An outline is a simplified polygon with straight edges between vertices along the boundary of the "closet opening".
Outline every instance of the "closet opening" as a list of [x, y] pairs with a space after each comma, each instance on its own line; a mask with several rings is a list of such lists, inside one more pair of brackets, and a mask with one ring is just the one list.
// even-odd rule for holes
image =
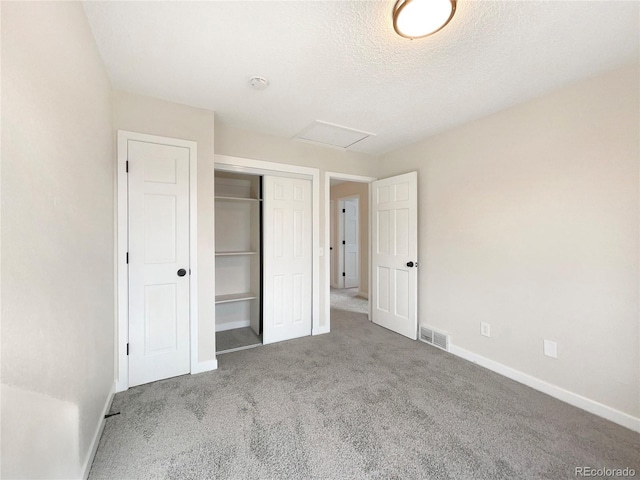
[[211, 327], [215, 327], [216, 355], [316, 334], [324, 333], [320, 318], [319, 293], [319, 171], [310, 168], [216, 154], [214, 172], [215, 219], [214, 232], [215, 307]]
[[262, 239], [263, 223], [262, 195], [263, 189], [263, 179], [262, 175], [245, 174], [215, 170], [215, 262], [216, 290], [215, 294], [216, 344], [216, 354], [222, 354], [256, 347], [263, 344], [263, 243]]

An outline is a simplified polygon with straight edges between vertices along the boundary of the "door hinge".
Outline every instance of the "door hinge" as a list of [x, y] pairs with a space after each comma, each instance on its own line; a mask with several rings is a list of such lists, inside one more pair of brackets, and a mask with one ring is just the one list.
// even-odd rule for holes
[[342, 276], [345, 277], [346, 275], [345, 271], [344, 273], [343, 271]]
[[346, 209], [343, 208], [342, 211], [344, 213], [346, 213]]
[[127, 343], [126, 350], [126, 354], [128, 357], [129, 353], [129, 343]]
[[344, 241], [343, 239], [342, 244], [345, 245], [346, 243], [345, 239]]
[[191, 275], [191, 269], [189, 269], [189, 275]]
[[126, 263], [129, 264], [129, 252], [127, 252], [126, 255]]
[[128, 174], [129, 170], [129, 162], [127, 159], [126, 164], [126, 171]]

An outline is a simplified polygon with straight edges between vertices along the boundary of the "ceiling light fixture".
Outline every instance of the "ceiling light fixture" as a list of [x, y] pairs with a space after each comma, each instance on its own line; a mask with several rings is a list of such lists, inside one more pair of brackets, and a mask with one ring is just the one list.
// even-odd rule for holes
[[437, 32], [447, 25], [454, 15], [456, 8], [456, 0], [398, 0], [394, 7], [393, 16], [393, 23], [395, 31], [401, 36], [411, 39], [426, 37]]

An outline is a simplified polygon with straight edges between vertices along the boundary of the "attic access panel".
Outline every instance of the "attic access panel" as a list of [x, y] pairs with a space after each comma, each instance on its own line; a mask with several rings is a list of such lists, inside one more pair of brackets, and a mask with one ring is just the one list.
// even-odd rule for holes
[[316, 121], [293, 138], [295, 139], [345, 149], [371, 136], [376, 136], [374, 134], [321, 121]]

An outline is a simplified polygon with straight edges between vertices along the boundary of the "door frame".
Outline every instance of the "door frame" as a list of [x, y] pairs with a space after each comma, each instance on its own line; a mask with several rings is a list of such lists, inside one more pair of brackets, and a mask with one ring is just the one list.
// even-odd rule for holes
[[[370, 183], [379, 179], [375, 177], [349, 174], [337, 172], [326, 171], [324, 181], [324, 201], [325, 223], [325, 231], [324, 240], [325, 250], [327, 250], [331, 244], [330, 233], [330, 224], [331, 220], [330, 209], [330, 183], [332, 179], [340, 180], [349, 182], [364, 183], [369, 184], [369, 205], [371, 205], [371, 190]], [[325, 300], [326, 324], [323, 328], [323, 333], [328, 333], [330, 330], [330, 298], [331, 280], [330, 255], [325, 255], [325, 272], [326, 272], [324, 285], [325, 295]], [[369, 241], [369, 254], [368, 271], [369, 289], [371, 288], [371, 208], [369, 208], [369, 227], [368, 231]], [[368, 316], [370, 322], [371, 320], [371, 304], [369, 301], [369, 309]], [[367, 295], [370, 299], [369, 290]]]
[[189, 258], [191, 273], [189, 277], [190, 367], [191, 374], [202, 370], [198, 367], [198, 289], [197, 280], [198, 276], [197, 253], [197, 142], [121, 130], [117, 130], [117, 176], [116, 245], [116, 277], [117, 291], [115, 348], [117, 364], [115, 370], [117, 374], [116, 385], [116, 393], [129, 389], [129, 383], [127, 346], [129, 334], [129, 317], [128, 313], [129, 293], [127, 256], [128, 248], [128, 194], [127, 161], [127, 145], [130, 140], [189, 148]]
[[[338, 224], [337, 241], [340, 242], [344, 239], [345, 227], [344, 229], [345, 214], [341, 211], [345, 208], [344, 205], [345, 201], [357, 199], [358, 203], [358, 213], [357, 226], [358, 230], [357, 234], [358, 238], [358, 278], [360, 284], [361, 278], [360, 280], [361, 249], [360, 220], [360, 194], [337, 198], [338, 200], [337, 209], [335, 218]], [[340, 248], [338, 251], [338, 264], [337, 266], [338, 280], [337, 284], [339, 288], [345, 288], [345, 277], [341, 276], [340, 272], [344, 271], [345, 266], [344, 257], [344, 248]], [[344, 244], [338, 243], [337, 247], [344, 247]]]
[[305, 178], [312, 180], [312, 303], [312, 328], [311, 335], [325, 333], [325, 326], [320, 324], [320, 278], [319, 274], [320, 260], [320, 238], [319, 231], [320, 221], [319, 217], [320, 205], [320, 169], [307, 167], [225, 155], [214, 154], [214, 169], [232, 172], [262, 175], [283, 176]]

